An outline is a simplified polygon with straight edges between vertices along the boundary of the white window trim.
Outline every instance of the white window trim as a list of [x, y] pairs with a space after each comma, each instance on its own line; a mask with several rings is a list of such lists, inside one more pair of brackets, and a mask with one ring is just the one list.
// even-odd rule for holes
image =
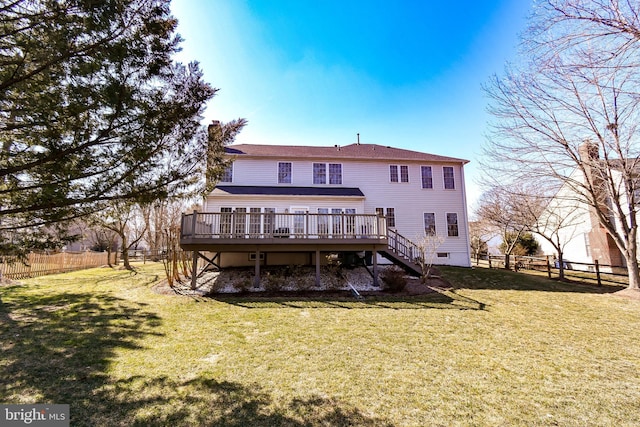
[[[410, 170], [409, 165], [405, 164], [389, 164], [389, 182], [395, 184], [409, 184], [410, 182]], [[394, 182], [391, 178], [391, 168], [396, 166], [397, 170], [397, 174], [398, 180]], [[402, 167], [406, 167], [407, 171], [407, 181], [402, 181]]]
[[[343, 171], [344, 171], [344, 163], [328, 162], [312, 162], [311, 173], [312, 177], [311, 178], [312, 185], [317, 185], [321, 186], [330, 185], [334, 186], [343, 185], [344, 179]], [[315, 174], [314, 165], [317, 164], [325, 164], [325, 183], [315, 183]], [[340, 165], [340, 183], [331, 183], [331, 165]]]

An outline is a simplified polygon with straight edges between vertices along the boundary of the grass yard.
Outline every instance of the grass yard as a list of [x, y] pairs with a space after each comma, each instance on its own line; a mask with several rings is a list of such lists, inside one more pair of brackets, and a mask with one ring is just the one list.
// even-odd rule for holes
[[613, 288], [563, 284], [541, 277], [498, 270], [442, 268], [443, 273], [456, 287], [455, 291], [418, 297], [356, 301], [348, 298], [327, 300], [236, 298], [211, 299], [158, 295], [150, 287], [163, 276], [162, 265], [144, 265], [135, 275], [123, 270], [96, 269], [23, 281], [24, 285], [0, 287], [0, 403], [70, 403], [73, 426], [163, 425], [256, 426], [556, 426], [640, 426], [640, 302], [611, 295]]

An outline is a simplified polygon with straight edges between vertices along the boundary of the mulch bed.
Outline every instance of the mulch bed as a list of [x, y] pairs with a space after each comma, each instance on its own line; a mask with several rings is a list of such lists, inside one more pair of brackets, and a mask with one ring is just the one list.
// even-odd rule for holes
[[[188, 282], [186, 282], [173, 288], [169, 287], [167, 281], [164, 280], [153, 287], [154, 292], [165, 295], [188, 295], [208, 297], [246, 297], [254, 299], [259, 298], [307, 298], [311, 299], [316, 298], [353, 298], [353, 293], [348, 290], [329, 290], [325, 291], [319, 290], [291, 291], [265, 291], [234, 293], [215, 293], [205, 295], [191, 291]], [[434, 293], [440, 290], [453, 289], [452, 285], [445, 279], [440, 277], [430, 277], [426, 284], [421, 283], [419, 278], [409, 278], [405, 287], [402, 291], [396, 292], [391, 292], [383, 289], [377, 290], [358, 291], [363, 296], [370, 296], [407, 297], [424, 295]]]

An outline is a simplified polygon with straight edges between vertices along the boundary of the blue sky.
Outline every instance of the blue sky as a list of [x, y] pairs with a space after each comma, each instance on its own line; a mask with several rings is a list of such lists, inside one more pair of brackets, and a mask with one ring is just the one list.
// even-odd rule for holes
[[466, 159], [472, 162], [465, 167], [470, 212], [480, 191], [475, 183], [480, 173], [477, 162], [487, 126], [486, 99], [480, 86], [494, 73], [501, 73], [506, 62], [514, 59], [520, 34], [525, 27], [530, 5], [528, 0], [461, 0], [453, 2], [356, 0], [172, 0], [172, 11], [179, 21], [178, 31], [184, 39], [180, 61], [199, 61], [207, 81], [220, 90], [207, 108], [205, 122], [217, 119], [226, 121], [244, 116], [249, 122], [236, 143], [303, 145], [346, 145], [356, 142], [358, 132], [362, 143], [372, 143]]

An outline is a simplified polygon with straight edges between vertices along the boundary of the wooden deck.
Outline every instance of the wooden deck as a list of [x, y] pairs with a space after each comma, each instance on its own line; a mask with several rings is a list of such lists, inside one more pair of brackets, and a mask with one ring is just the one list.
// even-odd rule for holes
[[[415, 259], [418, 254], [418, 248], [409, 240], [400, 235], [394, 230], [387, 230], [386, 218], [374, 214], [318, 213], [301, 212], [291, 213], [231, 211], [227, 212], [182, 214], [180, 245], [184, 250], [193, 251], [193, 263], [192, 286], [195, 287], [198, 259], [202, 259], [217, 267], [216, 260], [222, 252], [240, 252], [255, 253], [255, 279], [256, 287], [259, 282], [261, 263], [259, 254], [273, 252], [308, 252], [315, 255], [316, 283], [320, 283], [321, 253], [350, 251], [379, 253], [414, 274], [420, 271]], [[372, 256], [374, 285], [378, 286], [378, 273], [377, 256]], [[202, 252], [217, 253], [213, 259], [207, 258]]]
[[201, 213], [183, 214], [181, 227], [180, 246], [186, 250], [219, 252], [254, 252], [258, 251], [271, 252], [306, 251], [348, 251], [377, 250], [388, 247], [387, 232], [385, 219], [374, 214], [347, 214], [285, 213], [243, 212]]

